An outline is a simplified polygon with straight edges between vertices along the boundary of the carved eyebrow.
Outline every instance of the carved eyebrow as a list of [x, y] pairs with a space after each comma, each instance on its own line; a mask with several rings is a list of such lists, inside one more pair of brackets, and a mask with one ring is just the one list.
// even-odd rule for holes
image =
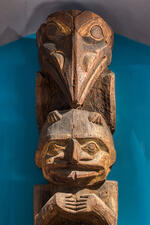
[[57, 25], [63, 33], [67, 35], [71, 33], [71, 28], [61, 21], [56, 19], [54, 21], [53, 17], [52, 19], [48, 21], [48, 25], [53, 24]]
[[100, 27], [102, 30], [103, 31], [101, 24], [95, 19], [93, 20], [89, 19], [88, 21], [80, 26], [78, 30], [81, 34], [82, 36], [87, 30], [91, 30], [89, 29], [91, 28], [95, 25], [101, 26]]
[[[109, 152], [109, 150], [105, 143], [100, 139], [98, 138], [94, 138], [90, 137], [92, 138], [77, 138], [77, 139], [79, 142], [80, 144], [83, 140], [83, 145], [87, 143], [90, 142], [95, 142], [96, 144], [102, 146], [100, 147], [104, 147], [105, 151]], [[85, 143], [84, 142], [85, 140]]]

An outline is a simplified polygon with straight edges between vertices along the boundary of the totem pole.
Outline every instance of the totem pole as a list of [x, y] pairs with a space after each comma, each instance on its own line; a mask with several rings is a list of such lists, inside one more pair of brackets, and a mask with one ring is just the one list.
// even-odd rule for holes
[[40, 135], [38, 147], [35, 157], [35, 161], [37, 166], [42, 169], [43, 175], [49, 183], [34, 186], [34, 225], [41, 225], [116, 225], [118, 213], [118, 186], [116, 181], [106, 181], [106, 178], [116, 159], [116, 154], [112, 135], [115, 129], [115, 75], [108, 68], [111, 61], [113, 38], [113, 32], [107, 23], [98, 15], [89, 11], [71, 10], [73, 11], [63, 11], [52, 14], [48, 16], [46, 23], [42, 24], [37, 32], [37, 40], [41, 70], [37, 75], [36, 82], [36, 109]]

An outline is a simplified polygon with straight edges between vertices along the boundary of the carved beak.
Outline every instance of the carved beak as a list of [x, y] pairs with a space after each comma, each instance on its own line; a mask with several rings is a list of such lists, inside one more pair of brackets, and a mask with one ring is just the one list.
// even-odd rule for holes
[[60, 44], [49, 43], [45, 43], [44, 46], [47, 51], [49, 55], [49, 63], [50, 67], [48, 70], [53, 79], [55, 80], [66, 97], [70, 106], [76, 108], [83, 103], [84, 100], [87, 95], [95, 82], [95, 81], [109, 64], [111, 57], [111, 50], [108, 46], [103, 40], [94, 45], [87, 43], [84, 37], [80, 36], [80, 35], [75, 29], [70, 35], [64, 38]]
[[82, 104], [89, 91], [92, 87], [95, 81], [101, 74], [104, 70], [108, 64], [110, 51], [105, 42], [103, 41], [99, 43], [94, 45], [90, 45], [90, 44], [86, 42], [84, 37], [81, 37], [79, 33], [75, 31], [72, 35], [72, 72], [71, 76], [68, 76], [71, 78], [70, 83], [70, 91], [72, 99], [73, 104], [78, 106]]

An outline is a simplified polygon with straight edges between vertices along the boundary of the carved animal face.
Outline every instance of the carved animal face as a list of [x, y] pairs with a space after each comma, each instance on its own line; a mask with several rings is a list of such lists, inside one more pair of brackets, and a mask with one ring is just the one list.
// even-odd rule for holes
[[52, 14], [47, 19], [47, 23], [42, 25], [41, 26], [37, 33], [37, 41], [39, 49], [39, 57], [43, 73], [48, 77], [52, 77], [56, 81], [60, 88], [63, 92], [69, 104], [75, 107], [82, 104], [87, 94], [93, 85], [95, 81], [110, 63], [111, 59], [111, 54], [113, 38], [112, 36], [113, 34], [109, 26], [101, 17], [97, 15], [92, 12], [88, 11], [81, 12], [77, 10], [72, 10], [74, 11], [64, 12], [64, 11]]
[[76, 110], [72, 110], [61, 114], [57, 111], [49, 115], [48, 120], [50, 124], [46, 123], [42, 130], [40, 139], [39, 148], [37, 152], [36, 158], [36, 162], [42, 169], [45, 178], [50, 182], [61, 185], [66, 184], [72, 186], [85, 186], [92, 185], [101, 181], [104, 181], [110, 170], [110, 168], [115, 161], [115, 151], [112, 137], [111, 133], [104, 120], [100, 114], [86, 111]]

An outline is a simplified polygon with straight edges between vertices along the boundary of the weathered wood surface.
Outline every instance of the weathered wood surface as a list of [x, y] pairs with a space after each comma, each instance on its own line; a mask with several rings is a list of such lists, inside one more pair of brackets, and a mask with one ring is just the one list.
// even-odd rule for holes
[[111, 133], [110, 130], [102, 116], [98, 113], [75, 109], [67, 111], [54, 111], [49, 113], [47, 120], [42, 129], [40, 134], [39, 145], [36, 155], [36, 163], [42, 170], [45, 178], [49, 181], [54, 183], [62, 185], [67, 183], [68, 186], [79, 186], [92, 185], [100, 181], [105, 180], [107, 175], [109, 172], [111, 167], [114, 163], [116, 158], [116, 154]]
[[[86, 110], [99, 112], [102, 114], [106, 121], [109, 126], [112, 133], [115, 131], [116, 119], [116, 114], [115, 91], [115, 74], [108, 70], [106, 70], [106, 71], [102, 73], [101, 77], [99, 77], [87, 95], [82, 105], [78, 108]], [[60, 110], [69, 109], [69, 106], [62, 91], [59, 88], [55, 81], [51, 78], [49, 82], [45, 77], [43, 77], [41, 73], [37, 73], [36, 82], [36, 110], [39, 129], [39, 131], [46, 120], [46, 119], [49, 112], [55, 110], [55, 109]]]
[[92, 99], [92, 103], [94, 101], [92, 108], [93, 111], [98, 111], [102, 112], [112, 131], [115, 129], [115, 95], [114, 74], [107, 69], [107, 67], [111, 61], [113, 37], [113, 32], [106, 22], [99, 16], [94, 13], [87, 11], [82, 12], [74, 10], [76, 11], [62, 12], [54, 13], [47, 18], [47, 23], [41, 25], [40, 29], [37, 32], [37, 41], [39, 49], [39, 59], [41, 66], [41, 71], [42, 77], [38, 73], [37, 80], [37, 117], [40, 128], [42, 126], [40, 121], [44, 121], [48, 112], [55, 109], [62, 110], [68, 108], [82, 108], [86, 107], [86, 109], [91, 108], [90, 90], [93, 96]]
[[39, 142], [35, 157], [35, 161], [37, 166], [42, 169], [43, 175], [50, 184], [34, 186], [34, 224], [37, 225], [82, 225], [116, 225], [118, 213], [118, 189], [117, 182], [111, 181], [106, 181], [107, 176], [116, 160], [116, 154], [112, 134], [115, 130], [116, 116], [115, 91], [115, 75], [108, 68], [111, 61], [113, 38], [113, 32], [107, 23], [98, 15], [89, 11], [72, 10], [67, 12], [61, 11], [48, 16], [46, 23], [41, 25], [37, 33], [37, 42], [39, 50], [39, 59], [41, 66], [41, 71], [37, 73], [36, 84], [36, 111], [40, 134]]
[[[94, 189], [86, 189], [76, 190], [66, 187], [64, 191], [61, 186], [55, 186], [48, 184], [36, 185], [34, 188], [34, 212], [35, 224], [55, 224], [59, 225], [66, 224], [72, 225], [77, 224], [89, 224], [93, 225], [98, 224], [110, 224], [117, 225], [118, 205], [118, 186], [117, 182], [111, 181], [107, 181], [98, 188]], [[49, 215], [49, 219], [50, 220], [46, 221], [47, 215]], [[51, 216], [49, 213], [51, 209]]]

